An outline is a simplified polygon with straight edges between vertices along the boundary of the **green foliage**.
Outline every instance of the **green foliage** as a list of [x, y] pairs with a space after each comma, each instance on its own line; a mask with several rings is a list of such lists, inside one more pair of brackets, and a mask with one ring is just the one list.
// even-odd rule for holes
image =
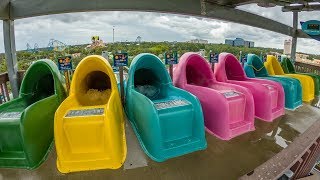
[[32, 61], [24, 60], [20, 60], [22, 61], [18, 61], [18, 69], [20, 70], [24, 70], [29, 69], [27, 68], [31, 65]]
[[316, 55], [311, 54], [311, 56], [310, 54], [308, 58], [309, 60], [320, 59], [320, 55]]
[[[18, 51], [17, 55], [19, 70], [26, 70], [30, 65], [33, 61], [41, 59], [51, 59], [55, 61], [59, 57], [76, 53], [81, 53], [80, 57], [73, 58], [73, 64], [75, 68], [81, 60], [85, 57], [89, 55], [101, 55], [102, 51], [106, 51], [114, 53], [118, 51], [124, 51], [128, 52], [129, 56], [129, 65], [135, 56], [141, 53], [151, 53], [157, 55], [164, 54], [166, 51], [173, 50], [177, 51], [179, 55], [181, 55], [186, 52], [197, 52], [201, 49], [205, 49], [208, 57], [210, 51], [219, 53], [224, 52], [228, 52], [238, 56], [241, 50], [243, 54], [253, 53], [258, 55], [263, 54], [270, 52], [277, 52], [282, 53], [282, 49], [262, 48], [257, 48], [235, 47], [229, 45], [219, 44], [197, 44], [181, 42], [174, 43], [168, 42], [144, 42], [139, 44], [131, 43], [125, 42], [127, 43], [117, 43], [109, 44], [105, 47], [100, 47], [93, 49], [85, 49], [86, 45], [78, 45], [70, 46], [64, 52], [60, 52], [50, 51], [44, 48], [39, 51], [40, 52], [33, 53], [25, 51]], [[5, 72], [7, 71], [4, 54], [0, 54], [0, 72]], [[311, 58], [320, 58], [320, 57], [312, 54]]]
[[4, 60], [2, 60], [0, 64], [0, 73], [2, 73], [7, 72], [7, 68], [6, 61]]

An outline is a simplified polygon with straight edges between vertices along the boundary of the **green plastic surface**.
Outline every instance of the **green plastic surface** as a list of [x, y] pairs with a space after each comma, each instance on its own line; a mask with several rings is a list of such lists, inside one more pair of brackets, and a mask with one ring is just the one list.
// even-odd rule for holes
[[53, 143], [53, 134], [54, 114], [59, 105], [66, 98], [66, 93], [63, 82], [64, 81], [56, 65], [50, 60], [39, 60], [32, 64], [27, 71], [22, 82], [19, 97], [0, 106], [0, 167], [21, 168], [33, 169], [37, 167], [45, 160], [47, 155], [50, 150]]
[[320, 92], [320, 76], [312, 73], [304, 73], [296, 72], [293, 64], [289, 58], [285, 56], [282, 56], [281, 59], [281, 65], [283, 69], [284, 72], [287, 73], [296, 74], [300, 74], [307, 75], [313, 78], [315, 89], [315, 96], [319, 96]]

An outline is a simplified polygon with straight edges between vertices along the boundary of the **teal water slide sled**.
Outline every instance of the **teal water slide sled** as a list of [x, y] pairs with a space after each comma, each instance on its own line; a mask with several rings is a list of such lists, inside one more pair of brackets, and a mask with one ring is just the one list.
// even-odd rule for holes
[[152, 159], [158, 162], [161, 162], [171, 158], [179, 156], [199, 150], [204, 150], [207, 146], [205, 135], [204, 120], [200, 102], [196, 97], [189, 93], [173, 86], [171, 79], [164, 65], [159, 58], [151, 54], [140, 54], [134, 58], [130, 67], [126, 87], [125, 105], [128, 118], [132, 125], [138, 139], [145, 153]]
[[269, 75], [266, 68], [261, 60], [257, 55], [253, 54], [248, 54], [247, 57], [247, 61], [244, 66], [244, 70], [245, 70], [247, 76], [253, 78], [259, 78], [271, 80], [281, 83], [284, 89], [285, 93], [285, 108], [293, 110], [302, 105], [302, 88], [300, 83], [299, 80], [292, 78], [288, 77], [272, 76]]

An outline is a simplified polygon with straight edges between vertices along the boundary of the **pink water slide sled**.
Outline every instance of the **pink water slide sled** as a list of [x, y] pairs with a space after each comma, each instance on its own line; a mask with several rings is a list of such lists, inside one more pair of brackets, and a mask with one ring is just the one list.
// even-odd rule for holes
[[229, 83], [239, 85], [249, 89], [253, 95], [255, 107], [255, 116], [260, 119], [266, 121], [270, 122], [284, 114], [284, 108], [285, 98], [284, 91], [282, 85], [276, 82], [262, 79], [248, 78], [245, 73], [240, 63], [236, 57], [232, 54], [228, 53], [221, 53], [219, 56], [219, 62], [215, 65], [214, 74], [216, 79], [221, 82]]
[[185, 53], [180, 59], [179, 63], [175, 68], [173, 78], [174, 85], [187, 91], [195, 95], [200, 101], [204, 115], [205, 124], [207, 132], [214, 135], [223, 140], [229, 140], [232, 138], [250, 131], [255, 130], [254, 125], [254, 108], [253, 97], [249, 90], [240, 86], [226, 83], [217, 82], [209, 65], [204, 58], [195, 53]]

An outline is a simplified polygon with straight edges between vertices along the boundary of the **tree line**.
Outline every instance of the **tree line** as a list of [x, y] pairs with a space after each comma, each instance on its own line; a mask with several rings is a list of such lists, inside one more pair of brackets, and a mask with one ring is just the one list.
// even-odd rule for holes
[[[252, 53], [259, 55], [264, 55], [270, 52], [276, 52], [281, 53], [284, 51], [281, 49], [267, 48], [254, 47], [256, 48], [238, 47], [234, 47], [229, 45], [221, 44], [200, 44], [181, 42], [143, 42], [139, 44], [124, 42], [108, 44], [107, 43], [106, 47], [97, 47], [93, 49], [87, 48], [86, 49], [86, 45], [79, 45], [69, 46], [63, 51], [54, 51], [43, 48], [36, 52], [22, 51], [18, 51], [17, 54], [18, 66], [19, 70], [25, 70], [31, 65], [32, 61], [43, 59], [50, 59], [55, 61], [59, 57], [78, 53], [81, 55], [73, 58], [74, 67], [85, 57], [89, 55], [101, 55], [103, 51], [114, 53], [118, 51], [126, 51], [129, 55], [129, 64], [135, 56], [141, 53], [151, 53], [161, 57], [164, 52], [172, 50], [177, 52], [180, 56], [181, 55], [186, 52], [197, 52], [202, 49], [205, 50], [207, 57], [211, 51], [215, 53], [228, 52], [233, 54], [239, 57], [240, 50], [242, 53], [242, 55]], [[2, 73], [7, 71], [4, 53], [0, 54], [0, 72]], [[319, 58], [320, 60], [320, 55], [312, 55], [312, 58]]]

